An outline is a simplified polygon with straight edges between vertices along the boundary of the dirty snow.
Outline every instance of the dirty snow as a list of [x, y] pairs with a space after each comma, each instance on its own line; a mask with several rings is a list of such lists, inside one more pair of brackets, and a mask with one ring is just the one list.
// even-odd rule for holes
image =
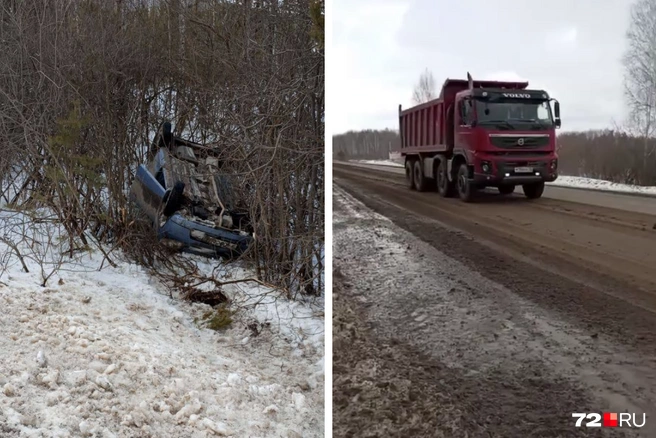
[[[570, 424], [571, 412], [624, 411], [652, 414], [654, 370], [646, 371], [653, 359], [644, 357], [626, 347], [567, 323], [556, 314], [540, 307], [441, 251], [421, 238], [396, 225], [396, 220], [406, 221], [407, 212], [392, 205], [383, 216], [362, 203], [356, 196], [372, 196], [352, 183], [344, 183], [345, 187], [334, 185], [334, 242], [336, 278], [342, 278], [345, 288], [334, 293], [333, 298], [347, 314], [337, 315], [334, 325], [335, 430], [347, 431], [362, 430], [369, 436], [487, 436], [587, 436], [586, 430], [577, 430]], [[423, 218], [417, 224], [427, 234], [450, 233], [434, 220]], [[638, 433], [629, 432], [626, 436], [654, 436], [655, 426], [649, 425]], [[348, 321], [355, 314], [360, 321]]]
[[[560, 175], [556, 181], [546, 184], [554, 186], [576, 188], [593, 190], [608, 191], [627, 193], [632, 193], [656, 196], [656, 186], [642, 186], [618, 183], [604, 180], [586, 177]], [[353, 162], [365, 164], [392, 167], [399, 167], [403, 169], [404, 165], [392, 160], [353, 160]]]
[[[74, 261], [66, 260], [59, 271], [42, 288], [40, 270], [35, 260], [25, 260], [31, 273], [24, 273], [14, 256], [8, 264], [6, 246], [0, 242], [0, 259], [8, 269], [0, 272], [0, 326], [3, 332], [0, 345], [0, 437], [208, 437], [212, 436], [289, 437], [323, 437], [324, 398], [323, 303], [290, 302], [273, 290], [249, 282], [226, 286], [225, 290], [239, 309], [231, 327], [223, 332], [202, 328], [197, 322], [210, 307], [202, 304], [189, 304], [170, 297], [163, 287], [139, 266], [125, 262], [99, 270], [103, 257], [97, 253], [87, 253]], [[220, 274], [220, 278], [229, 279], [252, 277], [246, 269], [237, 267]], [[212, 262], [201, 258], [192, 258], [203, 271], [212, 271]]]

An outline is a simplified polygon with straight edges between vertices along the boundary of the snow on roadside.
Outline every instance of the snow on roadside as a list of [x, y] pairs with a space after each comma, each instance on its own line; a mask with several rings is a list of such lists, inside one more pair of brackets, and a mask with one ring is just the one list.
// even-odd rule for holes
[[[253, 282], [246, 282], [238, 284], [226, 285], [223, 290], [231, 299], [232, 303], [242, 310], [242, 316], [264, 323], [274, 324], [276, 332], [280, 334], [292, 347], [296, 349], [295, 354], [299, 354], [305, 350], [311, 350], [314, 354], [322, 356], [317, 364], [323, 373], [324, 335], [324, 322], [323, 318], [324, 304], [323, 298], [316, 300], [304, 300], [299, 296], [296, 301], [289, 301], [270, 289]], [[220, 280], [246, 279], [255, 277], [247, 270], [235, 265], [231, 265], [222, 271], [213, 273]], [[210, 259], [199, 257], [190, 257], [195, 261], [200, 271], [207, 276], [212, 276], [215, 265]]]
[[404, 167], [403, 165], [397, 162], [390, 160], [353, 160], [351, 161], [364, 164], [377, 165], [383, 166], [398, 167]]
[[560, 175], [557, 180], [548, 184], [555, 186], [589, 189], [630, 193], [637, 193], [651, 195], [656, 195], [656, 186], [641, 186], [618, 183], [604, 180], [584, 177], [570, 176], [564, 176]]
[[[322, 303], [290, 302], [269, 289], [244, 283], [227, 286], [226, 291], [239, 306], [248, 306], [236, 315], [232, 327], [221, 332], [202, 328], [196, 323], [210, 307], [202, 304], [189, 304], [170, 298], [161, 286], [140, 267], [126, 262], [98, 271], [103, 257], [91, 252], [75, 262], [67, 262], [44, 288], [36, 269], [22, 273], [19, 264], [12, 264], [0, 279], [0, 326], [3, 330], [0, 345], [0, 437], [207, 437], [211, 436], [290, 437], [323, 436], [324, 365]], [[244, 268], [235, 268], [224, 274], [236, 279], [250, 276]], [[211, 261], [195, 258], [202, 271], [212, 269]], [[35, 268], [34, 263], [27, 259], [28, 267]]]
[[[635, 193], [656, 196], [656, 186], [642, 186], [618, 183], [599, 179], [585, 177], [560, 175], [556, 181], [546, 184], [555, 186], [564, 187], [587, 189], [605, 191], [610, 191], [628, 193]], [[403, 167], [403, 165], [391, 160], [352, 160], [353, 162], [372, 165], [395, 167]]]

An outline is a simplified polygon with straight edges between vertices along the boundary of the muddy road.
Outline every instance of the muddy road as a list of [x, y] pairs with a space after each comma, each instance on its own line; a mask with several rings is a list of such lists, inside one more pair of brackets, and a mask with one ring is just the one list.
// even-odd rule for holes
[[[644, 193], [625, 193], [618, 191], [611, 191], [558, 186], [549, 183], [544, 190], [543, 198], [558, 200], [604, 207], [610, 205], [617, 209], [636, 212], [651, 215], [656, 215], [656, 196], [652, 196]], [[404, 170], [402, 167], [386, 165], [348, 162], [342, 162], [338, 161], [333, 164], [342, 168], [362, 168], [367, 169], [400, 175], [404, 175]], [[516, 188], [514, 196], [519, 197], [524, 197], [520, 187]], [[489, 189], [492, 191], [496, 189]]]
[[[656, 217], [642, 213], [553, 199], [530, 202], [523, 198], [484, 194], [475, 205], [442, 199], [437, 193], [415, 193], [405, 188], [402, 174], [334, 164], [334, 215], [335, 293], [334, 304], [334, 412], [335, 436], [544, 436], [656, 436]], [[572, 412], [627, 412], [648, 415], [643, 428], [575, 428]]]

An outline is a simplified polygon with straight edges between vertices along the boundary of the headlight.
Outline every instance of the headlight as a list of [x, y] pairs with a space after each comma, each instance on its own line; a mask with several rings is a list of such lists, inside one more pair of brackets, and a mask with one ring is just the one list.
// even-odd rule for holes
[[197, 240], [202, 241], [204, 240], [206, 236], [205, 232], [204, 232], [197, 230], [192, 230], [190, 233], [191, 237]]

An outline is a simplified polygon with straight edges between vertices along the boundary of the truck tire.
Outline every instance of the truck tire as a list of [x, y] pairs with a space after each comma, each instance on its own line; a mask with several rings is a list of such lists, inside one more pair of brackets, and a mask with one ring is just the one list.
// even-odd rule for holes
[[466, 163], [462, 163], [458, 169], [457, 180], [457, 187], [459, 196], [462, 201], [467, 202], [471, 202], [473, 199], [476, 191], [474, 186], [469, 180], [469, 175], [468, 168]]
[[408, 159], [407, 158], [405, 165], [406, 181], [407, 187], [413, 190], [415, 189], [414, 178], [414, 160]]
[[515, 185], [503, 185], [498, 187], [498, 190], [501, 195], [509, 195], [513, 193], [515, 189]]
[[447, 160], [445, 159], [440, 161], [437, 170], [437, 188], [438, 192], [442, 197], [447, 198], [452, 197], [455, 193], [455, 185], [453, 181], [449, 181], [448, 174], [448, 169]]
[[544, 191], [545, 185], [543, 181], [538, 183], [526, 184], [522, 186], [525, 196], [529, 199], [537, 199], [541, 197]]
[[428, 188], [428, 181], [423, 172], [421, 159], [414, 162], [414, 181], [416, 190], [420, 192], [425, 192]]

